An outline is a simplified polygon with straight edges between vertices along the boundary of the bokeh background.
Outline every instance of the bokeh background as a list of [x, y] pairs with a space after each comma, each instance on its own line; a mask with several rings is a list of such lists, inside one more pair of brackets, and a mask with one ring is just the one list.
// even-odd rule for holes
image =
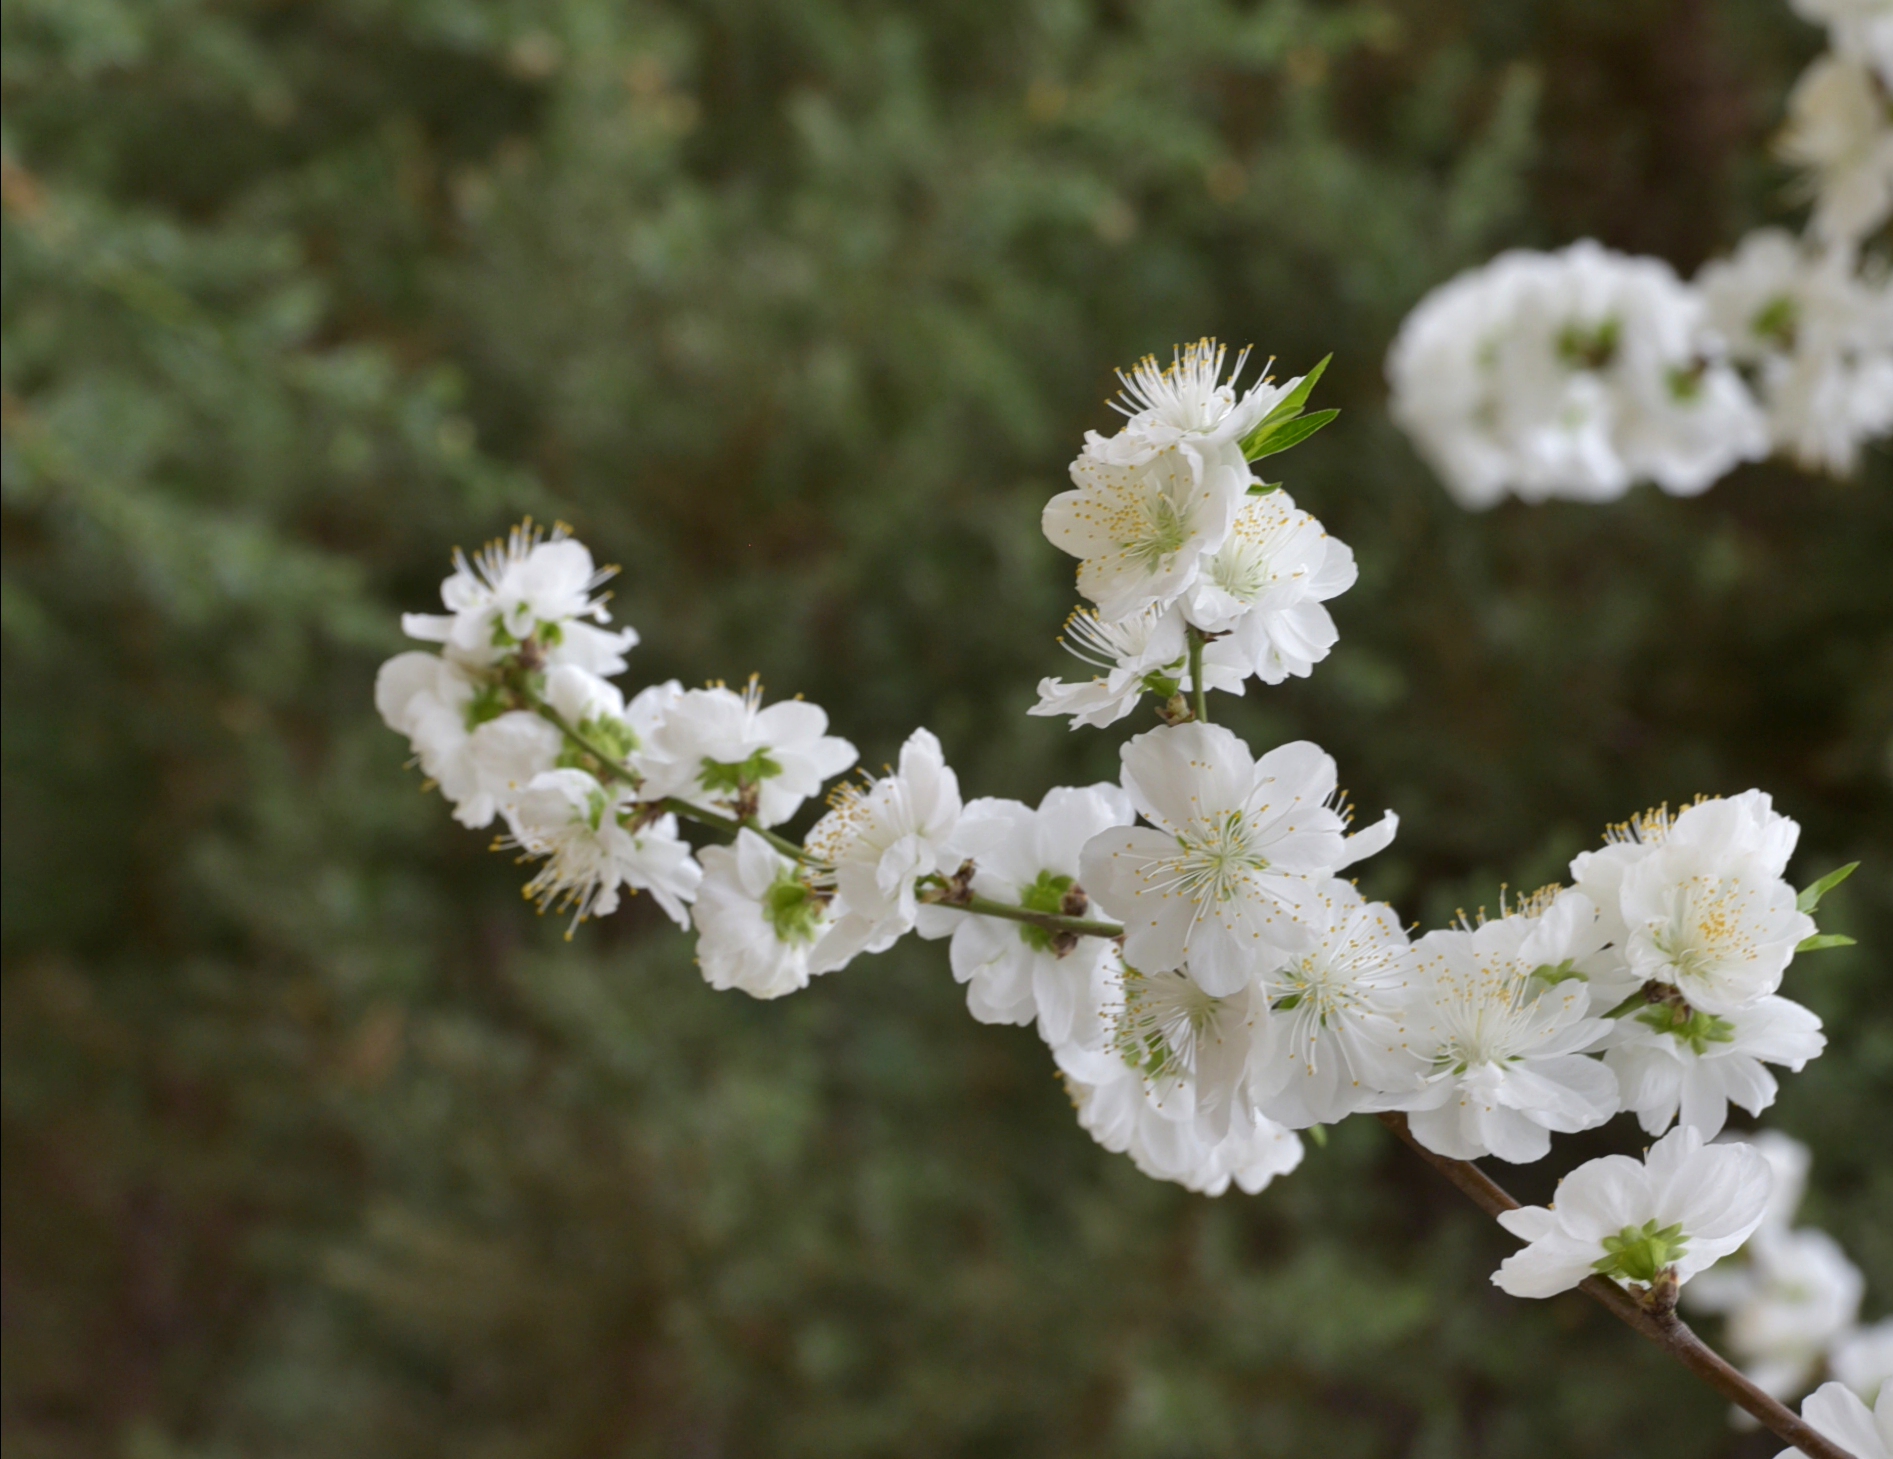
[[[1307, 735], [1334, 751], [1362, 810], [1399, 809], [1403, 835], [1364, 883], [1428, 924], [1551, 878], [1610, 821], [1658, 801], [1762, 785], [1806, 827], [1795, 879], [1864, 860], [1822, 919], [1862, 945], [1796, 964], [1787, 990], [1826, 1018], [1831, 1046], [1766, 1117], [1817, 1152], [1807, 1210], [1868, 1273], [1868, 1316], [1893, 1312], [1893, 474], [1881, 449], [1851, 483], [1747, 467], [1699, 498], [1459, 512], [1386, 420], [1380, 358], [1422, 292], [1501, 247], [1593, 236], [1691, 269], [1758, 223], [1799, 221], [1789, 177], [1767, 151], [1788, 84], [1822, 39], [1777, 0], [712, 0], [658, 5], [599, 0], [8, 0], [4, 22], [4, 1346], [0, 1398], [8, 1458], [1151, 1455], [1735, 1457], [1778, 1447], [1728, 1429], [1719, 1400], [1580, 1298], [1511, 1302], [1486, 1283], [1509, 1243], [1371, 1121], [1353, 1121], [1262, 1197], [1208, 1200], [1148, 1181], [1080, 1132], [1032, 1032], [974, 1025], [935, 945], [906, 945], [769, 1006], [703, 987], [683, 939], [645, 901], [567, 942], [518, 900], [519, 871], [448, 820], [370, 704], [401, 610], [431, 608], [448, 556], [530, 514], [567, 521], [623, 572], [615, 606], [644, 633], [633, 681], [745, 677], [820, 701], [877, 766], [919, 722], [938, 730], [970, 793], [1017, 794], [1115, 774], [1117, 736], [1024, 717], [1073, 591], [1036, 518], [1123, 363], [1210, 332], [1304, 368], [1327, 350], [1340, 423], [1283, 461], [1290, 489], [1360, 556], [1338, 649], [1309, 682], [1254, 692], [1231, 716], [1257, 745]], [[1530, 1200], [1578, 1159], [1643, 1143], [1627, 1115], [1508, 1178]]]

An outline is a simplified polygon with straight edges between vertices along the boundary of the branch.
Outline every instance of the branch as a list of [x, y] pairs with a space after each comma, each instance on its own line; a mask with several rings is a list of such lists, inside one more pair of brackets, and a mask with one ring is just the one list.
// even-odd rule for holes
[[[1740, 1407], [1781, 1438], [1795, 1445], [1809, 1459], [1855, 1459], [1848, 1453], [1754, 1383], [1706, 1345], [1666, 1304], [1652, 1310], [1623, 1288], [1595, 1274], [1581, 1282], [1579, 1289], [1628, 1325], [1659, 1346], [1724, 1397]], [[1518, 1208], [1520, 1203], [1474, 1164], [1442, 1156], [1426, 1148], [1412, 1135], [1405, 1113], [1385, 1111], [1377, 1117], [1397, 1136], [1490, 1216]]]
[[[606, 778], [618, 781], [635, 790], [641, 785], [640, 778], [609, 751], [567, 721], [556, 709], [527, 687], [515, 685], [515, 692], [538, 714], [556, 727], [571, 744], [596, 761]], [[733, 840], [741, 830], [748, 829], [760, 836], [779, 852], [801, 863], [812, 860], [802, 847], [761, 826], [753, 816], [734, 818], [700, 808], [676, 797], [667, 797], [654, 803], [664, 810], [721, 832]]]
[[943, 900], [933, 904], [974, 914], [1010, 920], [1036, 926], [1048, 932], [1116, 939], [1124, 934], [1124, 929], [1117, 924], [1054, 913], [1039, 912], [1025, 907], [997, 901], [969, 893], [964, 900], [950, 901]]

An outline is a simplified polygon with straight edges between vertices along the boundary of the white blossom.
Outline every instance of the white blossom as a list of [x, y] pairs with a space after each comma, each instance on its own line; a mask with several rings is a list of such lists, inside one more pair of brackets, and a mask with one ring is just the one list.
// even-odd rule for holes
[[707, 847], [698, 853], [704, 875], [691, 913], [699, 933], [698, 962], [706, 982], [718, 991], [736, 988], [764, 1000], [805, 988], [811, 977], [810, 953], [829, 923], [827, 907], [795, 863], [772, 848], [760, 835], [745, 827], [730, 847]]
[[1530, 900], [1525, 910], [1477, 925], [1429, 932], [1415, 946], [1406, 1022], [1410, 1049], [1432, 1067], [1423, 1091], [1403, 1102], [1412, 1132], [1429, 1150], [1465, 1160], [1491, 1154], [1513, 1163], [1533, 1162], [1548, 1153], [1551, 1132], [1567, 1133], [1600, 1125], [1620, 1107], [1615, 1077], [1601, 1062], [1584, 1056], [1609, 1030], [1608, 1022], [1593, 1016], [1588, 981], [1576, 968], [1601, 942], [1595, 910], [1585, 895], [1568, 890]]
[[477, 715], [487, 707], [479, 701], [480, 686], [471, 676], [437, 655], [412, 650], [386, 661], [378, 671], [375, 691], [376, 707], [389, 727], [407, 737], [423, 772], [455, 808], [455, 818], [472, 829], [489, 825], [498, 808], [491, 798], [479, 795], [477, 773], [468, 758], [468, 746]]
[[[1813, 1428], [1857, 1459], [1893, 1459], [1893, 1383], [1883, 1384], [1872, 1409], [1843, 1382], [1827, 1382], [1802, 1401], [1801, 1416]], [[1775, 1459], [1807, 1459], [1799, 1447], [1781, 1451]]]
[[1808, 172], [1816, 195], [1811, 230], [1826, 242], [1850, 249], [1886, 220], [1893, 208], [1893, 124], [1889, 123], [1887, 89], [1863, 58], [1832, 51], [1813, 60], [1788, 98], [1788, 123], [1779, 142], [1783, 157]]
[[1207, 1138], [1194, 1122], [1168, 1119], [1150, 1104], [1139, 1081], [1132, 1077], [1110, 1077], [1102, 1084], [1090, 1084], [1067, 1075], [1066, 1084], [1082, 1125], [1106, 1150], [1129, 1154], [1139, 1170], [1151, 1178], [1175, 1182], [1210, 1197], [1223, 1194], [1232, 1182], [1248, 1194], [1259, 1193], [1277, 1176], [1291, 1172], [1301, 1161], [1304, 1146], [1294, 1132], [1261, 1118], [1235, 1124], [1218, 1138]]
[[914, 927], [919, 907], [915, 883], [920, 877], [955, 871], [958, 864], [949, 846], [962, 809], [957, 777], [945, 763], [938, 740], [926, 729], [917, 729], [902, 746], [898, 772], [863, 785], [845, 784], [831, 795], [831, 810], [812, 828], [804, 844], [810, 856], [827, 868], [822, 881], [835, 892], [834, 921], [811, 955], [811, 970], [820, 973], [840, 968], [860, 952], [882, 951]]
[[1624, 1107], [1634, 1111], [1647, 1134], [1660, 1135], [1678, 1118], [1710, 1140], [1721, 1132], [1730, 1102], [1756, 1116], [1773, 1103], [1779, 1086], [1765, 1064], [1783, 1065], [1797, 1072], [1826, 1047], [1820, 1019], [1810, 1009], [1774, 994], [1721, 1016], [1662, 1000], [1615, 1020], [1604, 1062], [1616, 1074]]
[[1366, 901], [1349, 882], [1332, 878], [1320, 888], [1308, 918], [1317, 943], [1261, 977], [1262, 989], [1271, 1009], [1261, 1028], [1256, 1071], [1250, 1078], [1264, 1114], [1293, 1129], [1337, 1121], [1358, 1110], [1385, 1107], [1388, 1096], [1412, 1093], [1429, 1067], [1409, 1048], [1404, 1020], [1410, 975], [1408, 938], [1391, 906]]
[[[1800, 833], [1796, 822], [1773, 811], [1770, 796], [1753, 790], [1732, 798], [1700, 801], [1665, 826], [1655, 820], [1640, 833], [1636, 852], [1614, 858], [1622, 873], [1617, 907], [1627, 936], [1622, 946], [1631, 971], [1640, 978], [1673, 986], [1692, 1008], [1725, 1016], [1775, 992], [1798, 944], [1816, 931], [1812, 918], [1796, 909], [1796, 891], [1781, 877]], [[1580, 858], [1572, 864], [1583, 885], [1584, 873], [1606, 864]]]
[[1730, 357], [1752, 373], [1775, 448], [1806, 468], [1845, 476], [1854, 469], [1862, 443], [1893, 430], [1893, 286], [1883, 274], [1870, 278], [1857, 273], [1847, 250], [1809, 251], [1781, 229], [1763, 229], [1746, 235], [1731, 258], [1706, 264], [1696, 279], [1708, 325], [1727, 341]]
[[1187, 617], [1199, 630], [1230, 635], [1209, 647], [1223, 648], [1265, 683], [1276, 684], [1289, 676], [1306, 677], [1338, 640], [1338, 632], [1323, 602], [1351, 588], [1358, 575], [1351, 549], [1327, 534], [1318, 519], [1296, 507], [1288, 492], [1279, 489], [1245, 499], [1222, 546], [1206, 560], [1200, 577], [1188, 595]]
[[1502, 1262], [1492, 1281], [1511, 1296], [1545, 1298], [1574, 1287], [1595, 1271], [1623, 1285], [1651, 1285], [1667, 1270], [1681, 1283], [1741, 1246], [1763, 1218], [1771, 1176], [1767, 1162], [1748, 1145], [1703, 1143], [1698, 1133], [1684, 1126], [1660, 1139], [1641, 1161], [1619, 1154], [1585, 1162], [1561, 1180], [1551, 1207], [1528, 1206], [1500, 1213], [1498, 1222], [1529, 1245]]
[[1227, 445], [1208, 455], [1176, 446], [1134, 464], [1115, 464], [1084, 453], [1071, 464], [1072, 489], [1056, 494], [1043, 509], [1042, 528], [1054, 546], [1079, 559], [1078, 590], [1095, 604], [1103, 621], [1116, 622], [1173, 603], [1194, 585], [1203, 557], [1221, 547], [1252, 479], [1240, 449]]
[[574, 911], [574, 923], [617, 910], [620, 886], [647, 891], [681, 928], [690, 926], [686, 904], [694, 898], [702, 875], [687, 843], [679, 838], [674, 815], [646, 819], [620, 786], [606, 787], [582, 769], [562, 768], [538, 775], [508, 809], [513, 844], [531, 858], [545, 858], [545, 864], [526, 887], [526, 895], [545, 908]]
[[1115, 465], [1140, 465], [1167, 451], [1179, 449], [1203, 459], [1240, 459], [1240, 443], [1301, 384], [1302, 376], [1277, 385], [1266, 375], [1240, 393], [1236, 387], [1249, 353], [1242, 350], [1227, 381], [1221, 379], [1227, 348], [1208, 338], [1174, 351], [1172, 364], [1164, 366], [1153, 356], [1146, 356], [1129, 373], [1117, 372], [1124, 389], [1112, 408], [1126, 417], [1124, 426], [1111, 437], [1087, 431], [1084, 454], [1092, 459]]
[[1336, 771], [1332, 759], [1308, 741], [1284, 745], [1255, 760], [1239, 738], [1221, 726], [1193, 723], [1150, 730], [1122, 747], [1123, 783], [1135, 806], [1152, 825], [1104, 832], [1085, 846], [1081, 879], [1095, 901], [1126, 926], [1125, 957], [1135, 967], [1167, 972], [1184, 966], [1205, 991], [1223, 997], [1245, 989], [1256, 975], [1314, 944], [1314, 935], [1299, 917], [1317, 902], [1309, 877], [1323, 879], [1392, 839], [1392, 819], [1351, 839], [1336, 803]]
[[819, 792], [823, 783], [855, 763], [856, 751], [847, 740], [825, 734], [829, 719], [821, 708], [796, 698], [763, 707], [761, 685], [753, 677], [741, 694], [722, 686], [685, 691], [666, 707], [643, 760], [649, 798], [674, 797], [733, 816], [751, 814], [762, 827], [776, 826], [793, 816], [806, 798]]
[[414, 638], [443, 644], [449, 657], [472, 668], [496, 664], [529, 639], [536, 641], [546, 662], [575, 664], [604, 676], [624, 670], [624, 655], [639, 639], [633, 629], [609, 630], [605, 599], [596, 591], [617, 569], [595, 567], [589, 551], [558, 526], [548, 539], [529, 521], [469, 558], [455, 550], [455, 572], [441, 586], [447, 615], [403, 614], [403, 630]]
[[[1151, 607], [1118, 622], [1105, 622], [1094, 611], [1080, 608], [1070, 616], [1060, 642], [1077, 659], [1103, 671], [1086, 681], [1071, 684], [1048, 676], [1038, 685], [1039, 702], [1026, 711], [1033, 716], [1071, 715], [1073, 730], [1080, 726], [1105, 727], [1129, 715], [1147, 692], [1163, 700], [1192, 691], [1183, 614], [1174, 604], [1166, 608]], [[1205, 689], [1241, 693], [1249, 669], [1226, 638], [1205, 645], [1203, 656]]]
[[1764, 1223], [1746, 1245], [1746, 1262], [1731, 1258], [1702, 1273], [1686, 1291], [1690, 1304], [1700, 1311], [1723, 1314], [1725, 1345], [1749, 1377], [1771, 1395], [1783, 1399], [1805, 1391], [1824, 1363], [1829, 1348], [1855, 1327], [1864, 1288], [1863, 1275], [1831, 1237], [1818, 1230], [1772, 1230]]
[[[1107, 964], [1117, 956], [1113, 943], [1100, 937], [1057, 937], [1034, 925], [975, 915], [945, 914], [953, 917], [949, 960], [956, 980], [967, 985], [968, 1008], [981, 1023], [1037, 1025], [1048, 1045], [1099, 1044], [1106, 1034]], [[1043, 912], [1089, 915], [1079, 877], [1081, 851], [1090, 838], [1110, 827], [1129, 824], [1135, 815], [1127, 795], [1118, 785], [1102, 784], [1083, 788], [1057, 787], [1046, 793], [1036, 810], [1015, 801], [985, 798], [967, 803], [954, 838], [955, 847], [975, 861], [971, 890], [978, 895]]]
[[1408, 316], [1387, 358], [1392, 414], [1463, 506], [1484, 508], [1510, 492], [1532, 502], [1555, 496], [1594, 501], [1613, 499], [1641, 478], [1679, 495], [1701, 491], [1739, 461], [1758, 458], [1769, 449], [1765, 421], [1737, 375], [1711, 352], [1700, 325], [1701, 303], [1661, 260], [1624, 256], [1586, 239], [1554, 254], [1512, 251], [1435, 289]]

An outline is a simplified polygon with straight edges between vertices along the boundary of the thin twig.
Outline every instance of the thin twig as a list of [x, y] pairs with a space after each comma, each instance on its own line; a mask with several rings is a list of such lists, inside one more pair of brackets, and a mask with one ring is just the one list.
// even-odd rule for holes
[[1114, 923], [1039, 911], [970, 894], [964, 900], [952, 901], [943, 900], [933, 904], [974, 914], [1010, 920], [1035, 926], [1048, 932], [1107, 938], [1123, 936], [1124, 928]]
[[[1855, 1459], [1710, 1349], [1669, 1307], [1652, 1311], [1618, 1284], [1595, 1275], [1585, 1279], [1578, 1288], [1617, 1317], [1662, 1348], [1719, 1393], [1748, 1412], [1769, 1430], [1797, 1447], [1809, 1459]], [[1519, 1207], [1520, 1203], [1474, 1164], [1442, 1156], [1426, 1148], [1412, 1135], [1405, 1113], [1380, 1113], [1381, 1122], [1491, 1217]]]
[[1207, 724], [1209, 720], [1207, 709], [1207, 692], [1204, 680], [1203, 658], [1206, 639], [1200, 630], [1190, 627], [1186, 629], [1188, 644], [1188, 662], [1191, 679], [1191, 706], [1195, 721]]

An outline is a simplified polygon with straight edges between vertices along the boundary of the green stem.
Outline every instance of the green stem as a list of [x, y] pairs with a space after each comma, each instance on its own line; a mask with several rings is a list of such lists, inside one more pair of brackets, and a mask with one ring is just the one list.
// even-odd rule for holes
[[811, 859], [802, 847], [757, 824], [753, 818], [738, 819], [700, 808], [675, 797], [667, 797], [658, 803], [665, 810], [710, 828], [723, 832], [733, 840], [741, 830], [748, 829], [761, 837], [775, 849], [791, 859], [807, 862]]
[[1194, 717], [1197, 722], [1208, 724], [1207, 695], [1204, 681], [1203, 662], [1205, 639], [1202, 633], [1194, 627], [1187, 628], [1189, 673], [1191, 678], [1191, 704]]
[[[741, 830], [748, 829], [759, 835], [775, 849], [794, 860], [805, 862], [811, 860], [802, 847], [761, 826], [751, 817], [738, 819], [700, 808], [675, 797], [668, 797], [659, 802], [663, 809], [723, 833], [733, 840]], [[580, 730], [569, 724], [557, 710], [528, 688], [518, 687], [516, 691], [536, 713], [559, 729], [571, 743], [598, 762], [606, 777], [620, 782], [635, 790], [641, 783], [636, 774]]]
[[951, 901], [943, 900], [930, 904], [971, 914], [993, 917], [1032, 925], [1048, 932], [1115, 939], [1123, 935], [1125, 928], [1113, 923], [1039, 911], [1022, 906], [998, 901], [974, 894], [968, 894], [964, 899]]

